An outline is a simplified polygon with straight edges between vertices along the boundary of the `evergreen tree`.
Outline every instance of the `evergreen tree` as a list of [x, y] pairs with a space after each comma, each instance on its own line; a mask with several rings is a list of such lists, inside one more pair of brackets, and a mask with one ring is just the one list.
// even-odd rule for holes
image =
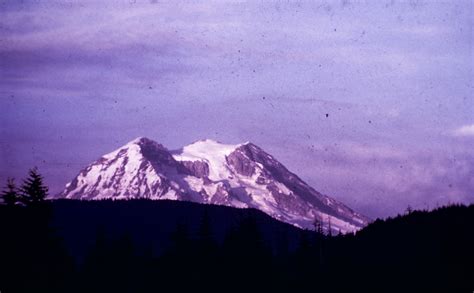
[[99, 225], [96, 231], [95, 242], [86, 255], [82, 269], [82, 274], [81, 278], [84, 280], [81, 284], [81, 291], [85, 292], [94, 290], [106, 292], [110, 289], [107, 283], [110, 282], [111, 276], [110, 277], [111, 269], [110, 261], [112, 260], [111, 254], [112, 246], [106, 234], [105, 226]]
[[332, 217], [328, 216], [328, 229], [327, 236], [332, 237], [332, 231], [331, 218]]
[[314, 227], [316, 232], [321, 235], [323, 235], [323, 228], [322, 221], [317, 217], [315, 217], [313, 224]]
[[207, 255], [213, 251], [214, 251], [216, 245], [214, 241], [210, 218], [208, 213], [205, 211], [202, 216], [198, 232], [199, 249], [200, 249], [202, 254], [206, 254]]
[[171, 243], [172, 241], [171, 249], [170, 253], [173, 255], [179, 255], [184, 257], [184, 254], [186, 254], [190, 252], [190, 239], [188, 227], [186, 223], [181, 220], [177, 223], [175, 231], [171, 234]]
[[36, 205], [42, 203], [46, 198], [48, 194], [48, 188], [44, 185], [43, 181], [43, 177], [39, 174], [38, 170], [35, 166], [35, 168], [29, 170], [29, 174], [27, 179], [25, 179], [21, 188], [21, 192], [22, 200], [25, 205]]
[[231, 233], [234, 235], [228, 235], [226, 241], [224, 248], [224, 254], [225, 262], [227, 266], [225, 270], [229, 276], [241, 274], [245, 271], [246, 280], [251, 284], [258, 284], [260, 278], [265, 279], [265, 274], [271, 273], [270, 268], [268, 265], [271, 261], [271, 253], [267, 246], [265, 245], [263, 235], [255, 218], [250, 215], [248, 215], [241, 220], [236, 228]]
[[18, 192], [13, 178], [8, 178], [6, 188], [1, 195], [4, 204], [8, 206], [12, 206], [16, 205], [19, 201], [20, 200]]

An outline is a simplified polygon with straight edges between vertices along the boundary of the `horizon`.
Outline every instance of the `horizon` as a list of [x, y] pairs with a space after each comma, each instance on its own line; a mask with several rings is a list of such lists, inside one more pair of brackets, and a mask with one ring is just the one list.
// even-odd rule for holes
[[418, 209], [432, 208], [450, 203], [474, 203], [474, 126], [472, 1], [459, 1], [455, 3], [382, 1], [374, 3], [346, 2], [200, 2], [123, 1], [115, 3], [16, 1], [0, 1], [0, 187], [5, 187], [7, 177], [13, 177], [19, 182], [33, 166], [37, 166], [45, 178], [51, 194], [57, 193], [85, 167], [100, 157], [122, 146], [135, 137], [145, 136], [173, 150], [201, 139], [211, 139], [228, 144], [250, 141], [262, 148], [316, 190], [342, 202], [353, 210], [372, 218], [392, 216], [404, 212], [408, 206]]

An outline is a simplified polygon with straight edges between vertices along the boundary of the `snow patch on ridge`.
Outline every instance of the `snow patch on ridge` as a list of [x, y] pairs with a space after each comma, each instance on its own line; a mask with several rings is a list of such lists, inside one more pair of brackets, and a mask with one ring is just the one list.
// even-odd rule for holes
[[209, 164], [209, 179], [215, 181], [226, 180], [233, 175], [232, 174], [227, 165], [225, 157], [229, 155], [242, 144], [234, 145], [223, 144], [209, 139], [198, 141], [185, 147], [180, 150], [174, 151], [172, 153], [173, 158], [178, 161], [203, 161]]

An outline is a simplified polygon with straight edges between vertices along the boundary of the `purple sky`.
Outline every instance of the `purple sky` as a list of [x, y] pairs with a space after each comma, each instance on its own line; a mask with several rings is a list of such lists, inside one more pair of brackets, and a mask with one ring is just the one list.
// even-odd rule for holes
[[56, 193], [87, 164], [138, 136], [147, 136], [173, 149], [203, 138], [212, 138], [227, 143], [251, 141], [260, 146], [317, 189], [372, 217], [395, 215], [410, 205], [416, 208], [432, 207], [450, 202], [474, 202], [474, 185], [473, 6], [471, 1], [255, 1], [248, 2], [148, 1], [74, 1], [0, 1], [0, 179], [3, 186], [8, 175], [22, 179], [29, 168], [36, 165], [45, 176], [52, 193]]

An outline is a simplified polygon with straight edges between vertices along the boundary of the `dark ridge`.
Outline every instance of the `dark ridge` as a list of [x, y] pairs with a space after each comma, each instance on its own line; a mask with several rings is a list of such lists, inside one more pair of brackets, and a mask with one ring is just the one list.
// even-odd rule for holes
[[[144, 244], [150, 242], [159, 244], [154, 247], [155, 254], [160, 254], [167, 249], [170, 244], [170, 235], [178, 223], [186, 224], [192, 234], [196, 233], [202, 215], [206, 213], [213, 219], [211, 228], [215, 231], [216, 241], [221, 243], [224, 239], [226, 232], [236, 225], [243, 219], [250, 217], [255, 219], [267, 242], [274, 246], [273, 232], [281, 230], [294, 234], [296, 240], [300, 229], [289, 224], [275, 220], [266, 214], [256, 209], [239, 209], [231, 207], [182, 201], [137, 199], [129, 200], [105, 200], [83, 201], [62, 199], [51, 202], [54, 213], [52, 224], [62, 236], [71, 250], [71, 254], [81, 259], [94, 239], [97, 229], [104, 228], [111, 233], [112, 238], [118, 237], [123, 233], [130, 233], [139, 244]], [[294, 246], [296, 242], [292, 241]]]
[[198, 204], [189, 202], [136, 200], [126, 201], [85, 201], [59, 200], [32, 206], [0, 206], [0, 231], [2, 238], [0, 245], [0, 288], [6, 292], [132, 292], [185, 291], [262, 290], [268, 292], [472, 292], [474, 285], [474, 231], [474, 206], [452, 206], [429, 211], [417, 211], [390, 219], [376, 221], [354, 235], [337, 236], [323, 235], [299, 229], [277, 221], [257, 210]]

